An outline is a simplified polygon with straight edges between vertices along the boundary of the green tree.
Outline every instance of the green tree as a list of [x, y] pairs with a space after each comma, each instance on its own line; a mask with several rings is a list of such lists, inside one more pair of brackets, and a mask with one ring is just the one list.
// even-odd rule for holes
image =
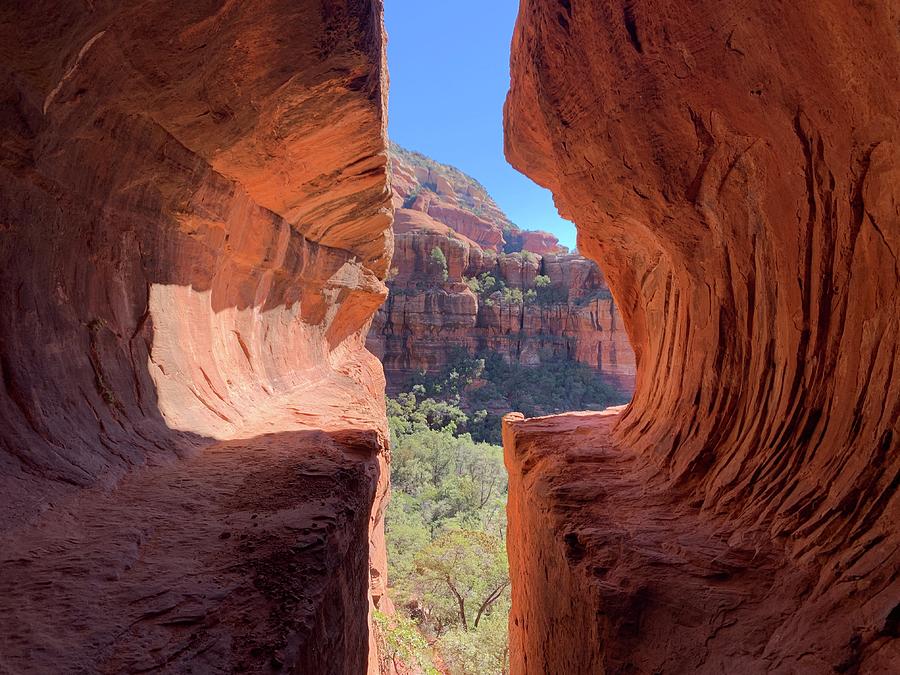
[[442, 608], [447, 615], [448, 603], [453, 606], [454, 622], [466, 631], [477, 630], [483, 617], [490, 614], [493, 607], [508, 591], [509, 581], [505, 548], [501, 539], [488, 533], [472, 530], [449, 530], [429, 544], [416, 556], [415, 563], [424, 591], [423, 598], [426, 604]]
[[[392, 495], [386, 519], [390, 590], [398, 609], [397, 619], [382, 620], [377, 636], [381, 643], [380, 651], [395, 664], [413, 664], [431, 674], [423, 647], [427, 634], [453, 675], [502, 675], [507, 672], [506, 618], [509, 610], [508, 574], [504, 548], [507, 483], [501, 448], [474, 440], [466, 430], [477, 424], [486, 424], [489, 416], [483, 409], [468, 417], [459, 406], [459, 393], [484, 373], [485, 361], [462, 358], [464, 354], [454, 353], [447, 368], [433, 378], [424, 378], [407, 392], [387, 401], [392, 453]], [[428, 392], [449, 396], [449, 401], [430, 397]]]
[[440, 248], [435, 247], [431, 250], [430, 259], [439, 271], [444, 281], [448, 280], [448, 266], [445, 254], [443, 252]]
[[451, 629], [439, 639], [437, 645], [444, 661], [455, 675], [506, 675], [509, 671], [508, 626], [507, 613], [496, 611], [482, 621], [477, 631], [466, 631], [459, 628]]
[[389, 579], [393, 588], [393, 599], [399, 604], [405, 604], [416, 598], [416, 590], [413, 584], [416, 575], [415, 568], [415, 554], [431, 542], [431, 530], [425, 521], [419, 504], [416, 499], [400, 490], [394, 489], [392, 493], [385, 530], [388, 559], [390, 564]]
[[502, 293], [502, 301], [508, 304], [522, 304], [524, 299], [522, 289], [505, 287]]

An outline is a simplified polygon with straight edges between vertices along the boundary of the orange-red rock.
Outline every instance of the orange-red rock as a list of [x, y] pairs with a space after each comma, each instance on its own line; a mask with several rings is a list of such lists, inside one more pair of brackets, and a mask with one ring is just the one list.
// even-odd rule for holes
[[536, 230], [531, 231], [522, 231], [522, 242], [521, 246], [522, 250], [530, 251], [537, 254], [560, 253], [562, 248], [555, 236], [547, 232]]
[[368, 567], [376, 600], [384, 591], [384, 552], [379, 525], [387, 482], [382, 370], [363, 344], [372, 314], [382, 301], [392, 245], [390, 200], [386, 174], [384, 38], [379, 0], [196, 3], [39, 0], [0, 8], [0, 301], [0, 580], [0, 670], [43, 672], [130, 672], [138, 669], [265, 670], [277, 665], [298, 672], [363, 672], [367, 666]]
[[[453, 346], [463, 348], [473, 354], [485, 349], [496, 351], [509, 361], [538, 366], [546, 356], [572, 358], [592, 367], [627, 393], [634, 387], [634, 357], [619, 313], [611, 300], [604, 276], [596, 264], [576, 254], [561, 253], [557, 240], [548, 233], [523, 231], [513, 225], [483, 189], [458, 170], [393, 145], [391, 165], [397, 210], [394, 224], [395, 244], [389, 299], [377, 313], [368, 336], [367, 347], [383, 361], [390, 389], [403, 389], [411, 375], [421, 370], [431, 371], [445, 364]], [[504, 302], [499, 296], [489, 304], [478, 299], [465, 282], [488, 272], [512, 289], [533, 290], [536, 274], [548, 275], [563, 296], [551, 303]], [[447, 278], [432, 258], [433, 249], [440, 249], [447, 262]], [[477, 194], [478, 210], [490, 216], [490, 222], [471, 213], [470, 194]], [[526, 247], [526, 253], [502, 253], [507, 244]]]
[[900, 318], [898, 154], [900, 55], [895, 6], [845, 0], [724, 3], [707, 0], [523, 0], [513, 41], [511, 89], [506, 107], [506, 154], [515, 165], [552, 190], [561, 212], [579, 226], [579, 248], [601, 264], [630, 334], [639, 364], [633, 404], [618, 417], [508, 422], [505, 448], [511, 473], [510, 539], [513, 591], [511, 645], [514, 673], [615, 672], [888, 673], [900, 662], [897, 628], [900, 556], [898, 482], [900, 471]]

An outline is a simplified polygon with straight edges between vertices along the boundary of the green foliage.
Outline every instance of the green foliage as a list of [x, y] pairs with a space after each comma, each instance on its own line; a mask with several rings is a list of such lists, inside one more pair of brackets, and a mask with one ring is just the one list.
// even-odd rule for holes
[[436, 373], [430, 374], [424, 371], [417, 373], [412, 380], [412, 392], [419, 392], [420, 398], [439, 398], [449, 401], [458, 396], [483, 375], [485, 367], [484, 359], [470, 357], [466, 349], [459, 347], [451, 347], [448, 353], [448, 365]]
[[450, 529], [437, 537], [417, 554], [415, 563], [425, 604], [448, 619], [442, 621], [442, 625], [456, 625], [467, 631], [477, 630], [483, 617], [491, 614], [496, 603], [507, 594], [509, 583], [507, 563], [503, 540], [493, 534], [471, 529]]
[[472, 356], [465, 349], [456, 347], [449, 351], [447, 364], [439, 370], [419, 373], [411, 379], [415, 400], [409, 398], [410, 394], [403, 394], [389, 404], [389, 415], [401, 417], [391, 421], [392, 429], [415, 423], [419, 429], [431, 426], [438, 429], [448, 428], [459, 433], [468, 433], [477, 441], [500, 444], [500, 415], [510, 411], [521, 411], [528, 417], [580, 409], [599, 409], [626, 402], [628, 398], [587, 366], [562, 357], [546, 353], [540, 354], [541, 366], [527, 366], [507, 363], [498, 353], [487, 350]]
[[414, 558], [416, 553], [431, 541], [431, 531], [429, 525], [425, 520], [419, 499], [403, 492], [394, 484], [389, 507], [387, 525], [387, 549], [390, 568], [390, 579], [394, 588], [394, 599], [399, 602], [407, 602], [415, 595], [410, 581], [415, 579], [415, 569]]
[[[389, 399], [387, 403], [387, 412], [393, 439], [395, 435], [404, 435], [419, 431], [434, 430], [447, 431], [452, 434], [458, 429], [464, 429], [468, 420], [467, 415], [451, 400], [437, 400], [433, 398], [426, 398], [426, 387], [420, 384], [414, 386], [412, 392], [402, 393], [395, 399]], [[462, 385], [457, 375], [456, 379], [434, 384], [429, 391], [451, 395], [455, 393], [453, 387]]]
[[[507, 476], [499, 443], [501, 411], [520, 410], [529, 416], [579, 408], [602, 407], [624, 399], [584, 365], [543, 353], [539, 368], [507, 364], [497, 352], [485, 351], [473, 356], [463, 348], [450, 349], [446, 366], [431, 373], [423, 372], [414, 377], [409, 390], [386, 402], [391, 435], [392, 494], [385, 523], [392, 597], [398, 609], [396, 619], [377, 618], [383, 655], [431, 674], [430, 648], [437, 652], [452, 675], [503, 675], [508, 672], [507, 619], [510, 605], [508, 572], [505, 551]], [[502, 296], [504, 292], [491, 274], [467, 281], [475, 292], [491, 289]], [[537, 286], [521, 295], [524, 302], [541, 291]]]
[[543, 354], [540, 366], [531, 367], [507, 363], [498, 353], [486, 352], [478, 356], [485, 363], [483, 375], [484, 385], [467, 392], [466, 400], [473, 409], [488, 407], [494, 400], [503, 400], [510, 410], [520, 411], [528, 417], [533, 416], [580, 409], [602, 408], [626, 402], [627, 397], [603, 380], [595, 371], [580, 363]]
[[508, 304], [523, 304], [524, 298], [522, 290], [517, 288], [504, 287], [501, 296], [503, 303]]
[[[449, 528], [462, 527], [481, 529], [500, 535], [504, 532], [503, 510], [506, 488], [506, 477], [501, 448], [474, 440], [469, 433], [455, 433], [457, 426], [468, 426], [472, 421], [454, 404], [425, 399], [419, 404], [412, 393], [401, 395], [404, 402], [389, 401], [389, 422], [391, 427], [393, 499], [388, 526], [392, 533], [396, 525], [397, 542], [389, 538], [389, 547], [398, 545], [396, 560], [405, 565], [407, 552], [422, 541], [423, 532], [434, 537]], [[439, 409], [448, 415], [438, 421], [430, 422], [428, 409]]]
[[480, 675], [488, 673], [505, 674], [509, 672], [508, 628], [506, 615], [501, 612], [495, 612], [482, 621], [477, 632], [465, 631], [461, 629], [452, 629], [439, 639], [439, 645], [442, 657], [453, 673], [460, 675]]
[[470, 289], [483, 301], [496, 291], [505, 288], [505, 284], [497, 279], [493, 274], [486, 272], [480, 275], [476, 278], [469, 279], [467, 283]]
[[508, 287], [503, 280], [499, 279], [489, 272], [485, 272], [474, 278], [465, 280], [470, 289], [478, 296], [479, 302], [489, 307], [494, 305], [495, 299], [504, 304], [536, 304], [543, 305], [564, 304], [568, 302], [568, 291], [564, 286], [552, 284], [550, 277], [546, 275], [537, 275], [534, 280], [534, 287], [524, 290]]
[[[430, 638], [453, 674], [502, 675], [505, 671], [507, 642], [505, 626], [509, 608], [508, 574], [504, 543], [507, 478], [500, 447], [476, 441], [462, 430], [487, 417], [483, 410], [470, 417], [459, 408], [457, 391], [485, 368], [483, 362], [470, 361], [448, 371], [444, 380], [414, 385], [410, 391], [388, 400], [387, 409], [391, 433], [392, 494], [385, 523], [392, 597], [399, 608], [395, 619], [380, 618], [381, 653], [404, 664], [416, 663], [429, 674], [425, 635]], [[428, 397], [426, 391], [446, 393], [448, 401]]]
[[380, 647], [379, 653], [393, 664], [395, 670], [400, 670], [401, 664], [408, 666], [417, 666], [426, 675], [439, 675], [439, 671], [435, 668], [431, 658], [429, 645], [416, 624], [412, 619], [399, 613], [394, 616], [388, 616], [374, 609], [373, 615], [376, 637]]
[[436, 266], [445, 282], [448, 278], [448, 266], [445, 254], [443, 252], [440, 248], [434, 247], [431, 252], [430, 257], [432, 264]]
[[532, 263], [537, 263], [538, 259], [536, 255], [530, 251], [525, 250], [521, 251], [522, 258], [526, 261]]

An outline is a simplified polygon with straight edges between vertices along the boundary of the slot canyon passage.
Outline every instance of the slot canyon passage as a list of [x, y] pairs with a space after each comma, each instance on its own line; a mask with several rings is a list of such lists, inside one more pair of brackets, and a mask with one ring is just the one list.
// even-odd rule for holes
[[[382, 669], [370, 621], [375, 609], [389, 613], [383, 523], [390, 479], [383, 369], [364, 344], [374, 316], [385, 299], [394, 243], [386, 125], [387, 74], [381, 0], [34, 1], [0, 6], [0, 299], [0, 673], [220, 672], [375, 673]], [[898, 554], [900, 455], [900, 270], [900, 93], [900, 11], [894, 3], [853, 1], [522, 0], [513, 38], [504, 138], [510, 163], [553, 192], [558, 208], [579, 227], [579, 251], [600, 264], [635, 352], [635, 394], [628, 408], [503, 421], [503, 444], [509, 476], [510, 664], [511, 673], [891, 673], [900, 664]]]

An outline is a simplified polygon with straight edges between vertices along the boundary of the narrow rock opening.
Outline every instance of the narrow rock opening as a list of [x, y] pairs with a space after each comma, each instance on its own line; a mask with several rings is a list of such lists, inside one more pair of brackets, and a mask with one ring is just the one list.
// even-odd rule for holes
[[[506, 546], [508, 481], [503, 459], [501, 417], [516, 410], [531, 418], [577, 410], [600, 411], [627, 403], [634, 387], [635, 361], [620, 313], [601, 268], [576, 250], [573, 224], [560, 218], [547, 192], [515, 173], [502, 156], [501, 100], [506, 90], [507, 46], [516, 13], [512, 2], [487, 9], [475, 1], [428, 7], [397, 2], [387, 4], [388, 59], [391, 75], [389, 170], [394, 197], [394, 254], [387, 283], [390, 297], [376, 314], [367, 338], [368, 348], [381, 359], [385, 369], [392, 454], [392, 497], [386, 513], [388, 579], [393, 611], [377, 613], [377, 633], [386, 668], [496, 675], [509, 672], [508, 616], [511, 595]], [[561, 1], [557, 17], [564, 28], [572, 5]], [[576, 537], [572, 555], [584, 554]], [[474, 12], [480, 17], [476, 28], [469, 19]]]

